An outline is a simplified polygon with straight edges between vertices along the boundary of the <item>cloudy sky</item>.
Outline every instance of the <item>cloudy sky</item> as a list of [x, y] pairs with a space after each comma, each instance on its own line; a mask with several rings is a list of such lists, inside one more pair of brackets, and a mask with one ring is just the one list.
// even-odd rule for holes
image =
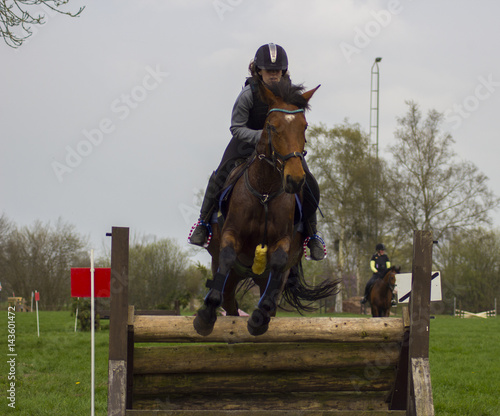
[[[498, 121], [500, 108], [499, 1], [375, 0], [371, 1], [291, 0], [264, 1], [260, 0], [116, 0], [79, 2], [71, 0], [68, 11], [86, 5], [85, 11], [76, 19], [49, 13], [44, 26], [36, 29], [31, 39], [16, 51], [0, 43], [0, 146], [0, 211], [19, 225], [30, 225], [36, 220], [55, 222], [60, 217], [89, 237], [95, 249], [100, 249], [111, 226], [129, 226], [133, 234], [175, 238], [182, 245], [198, 213], [197, 196], [218, 164], [229, 138], [230, 111], [246, 77], [248, 64], [259, 46], [270, 41], [282, 45], [288, 53], [292, 81], [311, 87], [322, 85], [311, 101], [312, 109], [307, 116], [309, 124], [322, 123], [332, 127], [347, 118], [369, 131], [370, 71], [375, 58], [380, 56], [380, 148], [383, 156], [392, 142], [397, 118], [406, 112], [405, 100], [416, 100], [424, 113], [433, 108], [448, 115], [443, 127], [454, 136], [457, 155], [476, 164], [490, 179], [490, 188], [500, 196], [498, 156], [500, 152]], [[497, 212], [494, 223], [500, 225], [500, 216]]]

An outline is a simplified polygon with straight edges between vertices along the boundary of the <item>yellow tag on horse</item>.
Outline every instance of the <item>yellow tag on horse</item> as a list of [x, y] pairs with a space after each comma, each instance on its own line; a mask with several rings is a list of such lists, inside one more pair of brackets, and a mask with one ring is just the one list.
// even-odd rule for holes
[[254, 261], [252, 267], [252, 272], [257, 275], [260, 275], [265, 271], [267, 262], [267, 245], [263, 246], [259, 244], [256, 248], [255, 252]]

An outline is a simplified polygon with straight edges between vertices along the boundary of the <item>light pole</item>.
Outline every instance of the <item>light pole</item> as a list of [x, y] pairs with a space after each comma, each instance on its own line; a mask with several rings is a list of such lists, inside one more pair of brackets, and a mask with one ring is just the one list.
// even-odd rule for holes
[[371, 69], [371, 82], [370, 105], [370, 143], [373, 139], [373, 131], [375, 130], [376, 163], [376, 172], [375, 195], [375, 243], [378, 243], [378, 192], [379, 170], [379, 89], [380, 81], [379, 67], [378, 63], [383, 59], [380, 57], [376, 57]]

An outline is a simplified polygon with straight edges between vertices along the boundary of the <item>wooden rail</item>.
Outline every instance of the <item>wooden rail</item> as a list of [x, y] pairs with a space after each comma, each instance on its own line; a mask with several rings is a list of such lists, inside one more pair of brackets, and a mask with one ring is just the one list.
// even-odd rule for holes
[[[219, 317], [212, 333], [206, 337], [199, 336], [193, 328], [193, 317], [177, 316], [147, 316], [135, 314], [133, 306], [125, 310], [128, 276], [112, 272], [112, 295], [110, 329], [110, 364], [108, 416], [222, 416], [226, 415], [249, 416], [323, 416], [327, 415], [344, 416], [430, 416], [434, 414], [428, 362], [428, 348], [432, 234], [425, 232], [416, 232], [414, 242], [413, 288], [409, 311], [399, 318], [272, 318], [267, 333], [257, 337], [248, 334], [246, 317]], [[113, 241], [125, 238], [125, 232], [113, 229]], [[115, 260], [112, 264], [123, 272], [128, 266]], [[111, 338], [112, 324], [115, 332], [121, 331], [115, 338]], [[123, 252], [119, 258], [123, 263], [128, 258]], [[120, 240], [118, 244], [123, 250], [125, 243]]]

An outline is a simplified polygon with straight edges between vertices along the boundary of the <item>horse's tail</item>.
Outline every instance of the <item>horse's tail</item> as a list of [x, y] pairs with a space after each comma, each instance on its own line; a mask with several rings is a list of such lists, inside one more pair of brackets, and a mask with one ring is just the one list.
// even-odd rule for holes
[[301, 262], [299, 263], [296, 270], [291, 270], [282, 294], [283, 300], [300, 312], [311, 312], [319, 308], [312, 306], [313, 302], [335, 295], [340, 291], [340, 280], [326, 280], [315, 286], [309, 285], [305, 280]]

